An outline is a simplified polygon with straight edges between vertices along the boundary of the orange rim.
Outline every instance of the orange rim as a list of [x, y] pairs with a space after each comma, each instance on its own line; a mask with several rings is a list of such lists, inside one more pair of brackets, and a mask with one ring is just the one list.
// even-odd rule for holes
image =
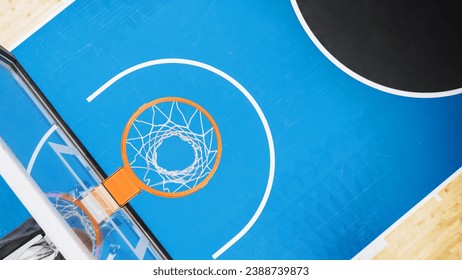
[[[121, 148], [122, 153], [123, 167], [132, 181], [141, 189], [158, 196], [172, 198], [176, 198], [185, 196], [195, 192], [207, 185], [209, 181], [217, 170], [221, 158], [222, 150], [222, 139], [217, 125], [209, 113], [201, 106], [187, 99], [178, 97], [165, 97], [157, 99], [145, 104], [136, 110], [127, 123], [124, 129], [122, 137]], [[144, 184], [133, 171], [130, 166], [127, 156], [126, 143], [130, 129], [133, 123], [143, 111], [157, 104], [164, 103], [166, 102], [180, 102], [191, 106], [199, 110], [208, 120], [214, 129], [217, 143], [217, 152], [214, 164], [210, 172], [201, 182], [190, 189], [184, 191], [171, 193], [167, 192], [162, 192], [152, 188]]]
[[101, 232], [99, 226], [99, 225], [88, 210], [83, 204], [80, 200], [75, 199], [71, 196], [67, 194], [63, 194], [59, 197], [69, 202], [74, 204], [80, 208], [86, 214], [89, 219], [95, 230], [95, 239], [96, 237], [95, 251], [96, 257], [100, 257], [98, 255], [98, 248], [100, 245], [102, 241]]

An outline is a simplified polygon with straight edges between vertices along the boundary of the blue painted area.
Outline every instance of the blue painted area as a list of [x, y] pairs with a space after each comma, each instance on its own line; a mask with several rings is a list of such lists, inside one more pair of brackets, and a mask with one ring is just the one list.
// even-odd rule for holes
[[[30, 218], [30, 214], [28, 212], [22, 205], [18, 198], [17, 198], [1, 176], [0, 177], [0, 197], [1, 201], [0, 206], [0, 238], [2, 238], [25, 221], [26, 219]], [[21, 95], [18, 91], [18, 85], [12, 78], [11, 74], [3, 64], [0, 64], [0, 103], [1, 119], [4, 120], [12, 114], [18, 115], [13, 106], [11, 106], [11, 95], [17, 96]], [[20, 139], [24, 137], [19, 129], [26, 125], [20, 115], [18, 117], [18, 123], [14, 123], [2, 121], [0, 123], [1, 138], [5, 141], [9, 141], [5, 137], [5, 131], [9, 131], [8, 134], [12, 133]], [[22, 147], [18, 152], [18, 156], [23, 158], [27, 156], [28, 150]], [[17, 99], [18, 102], [24, 103], [22, 99]], [[21, 146], [20, 142], [15, 145]]]
[[[32, 159], [34, 151], [42, 138], [48, 130], [52, 127], [53, 123], [47, 118], [13, 75], [12, 76], [6, 67], [0, 69], [1, 80], [0, 91], [2, 93], [0, 97], [2, 117], [0, 124], [0, 134], [2, 138], [17, 158], [23, 164], [23, 168], [27, 169]], [[44, 145], [36, 156], [31, 174], [36, 182], [41, 186], [45, 192], [65, 191], [72, 186], [79, 185], [76, 180], [63, 164], [49, 143], [50, 142], [60, 145], [67, 145], [61, 137], [55, 130], [50, 136]], [[71, 156], [67, 156], [68, 162], [74, 169], [78, 171], [76, 163], [72, 161]], [[89, 181], [88, 178], [81, 175], [85, 172], [79, 172], [80, 177], [84, 180]], [[43, 176], [43, 174], [49, 174], [50, 170], [54, 170], [53, 176]], [[91, 186], [95, 186], [96, 182], [90, 182]]]
[[[49, 123], [36, 107], [32, 101], [24, 91], [20, 84], [16, 81], [7, 68], [0, 67], [0, 77], [1, 81], [0, 86], [0, 108], [3, 120], [0, 123], [1, 138], [9, 145], [10, 149], [14, 150], [19, 160], [26, 166], [34, 150], [35, 146], [26, 146], [20, 143], [29, 140], [34, 141], [38, 143], [43, 135], [49, 127]], [[31, 116], [36, 122], [35, 124], [30, 120]], [[16, 121], [7, 121], [12, 119]]]
[[[19, 77], [11, 72], [9, 68], [0, 61], [0, 100], [2, 116], [0, 120], [0, 134], [1, 138], [32, 178], [56, 207], [57, 198], [66, 193], [76, 199], [87, 194], [87, 190], [99, 185], [100, 181], [76, 148], [69, 140], [58, 125], [54, 125], [48, 111], [42, 108], [39, 102], [21, 81]], [[95, 256], [101, 259], [158, 259], [157, 255], [149, 249], [142, 246], [147, 246], [146, 241], [139, 229], [123, 210], [106, 219], [98, 225], [101, 234], [94, 252]], [[9, 234], [24, 222], [31, 217], [5, 181], [1, 176], [0, 181], [0, 239]], [[72, 228], [86, 232], [92, 232], [87, 223], [82, 224], [82, 217], [88, 217], [84, 210], [75, 216], [76, 209], [62, 200], [56, 208]], [[18, 232], [16, 232], [13, 239], [9, 238], [1, 241], [7, 244], [10, 249], [17, 245]], [[16, 189], [24, 187], [16, 184], [10, 186]], [[37, 213], [33, 215], [39, 221]]]
[[19, 226], [27, 219], [31, 217], [27, 210], [24, 207], [19, 200], [0, 175], [0, 195], [2, 203], [0, 203], [0, 238], [2, 238], [13, 230]]
[[265, 189], [269, 170], [269, 158], [267, 140], [261, 123], [254, 109], [240, 91], [222, 78], [201, 68], [185, 65], [163, 65], [142, 69], [120, 80], [90, 104], [85, 99], [105, 82], [123, 70], [145, 61], [172, 57], [190, 59], [209, 64], [225, 72], [242, 84], [254, 97], [266, 115], [273, 134], [276, 152], [276, 171], [272, 193], [260, 218], [245, 236], [220, 257], [227, 259], [348, 259], [352, 257], [462, 165], [462, 134], [459, 128], [462, 118], [462, 96], [433, 99], [416, 99], [389, 95], [362, 84], [342, 72], [323, 56], [305, 34], [294, 13], [289, 1], [212, 1], [198, 1], [119, 1], [77, 1], [13, 52], [77, 135], [107, 173], [111, 173], [121, 166], [120, 139], [124, 125], [136, 108], [153, 99], [173, 95], [191, 99], [207, 109], [219, 126], [223, 139], [223, 157], [216, 175], [204, 189], [188, 197], [177, 199], [160, 198], [144, 193], [133, 199], [132, 205], [174, 258], [185, 259], [207, 259], [239, 231], [255, 212]]

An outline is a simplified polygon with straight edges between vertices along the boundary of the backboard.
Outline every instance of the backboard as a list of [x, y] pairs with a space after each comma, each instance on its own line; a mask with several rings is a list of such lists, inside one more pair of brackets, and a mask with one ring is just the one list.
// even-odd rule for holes
[[[1, 175], [8, 185], [24, 204], [32, 216], [62, 253], [69, 252], [68, 247], [88, 249], [91, 253], [89, 257], [99, 259], [165, 259], [170, 257], [157, 243], [153, 236], [136, 218], [136, 213], [128, 207], [120, 208], [100, 184], [105, 175], [88, 154], [27, 74], [11, 54], [0, 48], [0, 86], [2, 110], [1, 129]], [[65, 236], [57, 235], [60, 227]], [[77, 256], [71, 252], [67, 254], [68, 257]], [[2, 181], [2, 188], [7, 187]], [[72, 239], [73, 232], [77, 237]], [[63, 242], [67, 238], [68, 244]]]
[[[460, 88], [451, 87], [449, 91], [421, 93], [382, 85], [347, 69], [339, 55], [329, 50], [319, 34], [327, 22], [331, 28], [333, 21], [322, 17], [317, 29], [311, 21], [305, 22], [295, 1], [199, 1], [182, 1], [76, 1], [12, 51], [58, 112], [106, 174], [113, 174], [123, 163], [120, 150], [122, 132], [127, 121], [140, 106], [157, 99], [172, 96], [185, 98], [198, 104], [212, 116], [220, 131], [223, 145], [220, 165], [206, 187], [186, 197], [167, 199], [142, 192], [129, 203], [174, 259], [350, 259], [357, 254], [462, 166], [462, 135], [459, 128], [462, 117]], [[160, 158], [157, 164], [182, 168], [189, 157], [194, 163], [194, 149], [167, 149], [170, 157]], [[37, 145], [50, 128], [39, 129], [30, 150], [11, 147], [27, 167]], [[52, 140], [51, 153], [56, 148], [67, 161], [66, 142], [53, 139], [54, 131], [48, 139]], [[385, 68], [386, 64], [372, 64], [359, 50], [353, 61], [364, 61], [373, 71]], [[406, 81], [416, 78], [415, 71], [403, 71], [400, 67], [393, 74]], [[378, 45], [385, 54], [398, 51], [385, 43]], [[352, 52], [344, 47], [344, 32], [339, 35], [340, 48], [349, 56]], [[390, 39], [378, 32], [366, 37]], [[15, 116], [15, 127], [25, 122]], [[90, 176], [77, 186], [92, 182]], [[39, 164], [42, 152], [38, 153], [35, 165]], [[385, 27], [393, 16], [385, 16]], [[30, 125], [19, 129], [29, 131]]]

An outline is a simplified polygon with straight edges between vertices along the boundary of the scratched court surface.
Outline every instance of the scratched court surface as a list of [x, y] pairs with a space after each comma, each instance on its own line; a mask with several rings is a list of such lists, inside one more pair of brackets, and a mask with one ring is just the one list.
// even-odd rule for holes
[[[214, 119], [221, 132], [223, 151], [219, 167], [207, 186], [198, 192], [180, 199], [160, 198], [144, 192], [129, 202], [174, 259], [350, 259], [460, 167], [462, 163], [462, 136], [460, 132], [462, 96], [454, 95], [437, 98], [412, 98], [387, 92], [353, 78], [325, 56], [301, 24], [291, 1], [193, 1], [155, 1], [129, 2], [77, 1], [13, 51], [15, 55], [103, 169], [110, 175], [121, 165], [120, 143], [123, 127], [134, 111], [144, 103], [161, 97], [175, 96], [189, 99], [201, 105]], [[166, 154], [178, 159], [178, 163], [167, 160], [173, 166], [182, 166], [185, 161], [176, 149], [166, 149]]]

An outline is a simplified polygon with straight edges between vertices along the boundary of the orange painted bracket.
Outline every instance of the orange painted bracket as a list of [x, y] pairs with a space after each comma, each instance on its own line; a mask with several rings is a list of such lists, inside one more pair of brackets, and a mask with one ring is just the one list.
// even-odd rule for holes
[[135, 184], [129, 177], [126, 172], [124, 168], [119, 168], [117, 171], [102, 182], [103, 185], [108, 191], [115, 200], [121, 207], [128, 203], [132, 198], [140, 193], [141, 189], [135, 185]]

